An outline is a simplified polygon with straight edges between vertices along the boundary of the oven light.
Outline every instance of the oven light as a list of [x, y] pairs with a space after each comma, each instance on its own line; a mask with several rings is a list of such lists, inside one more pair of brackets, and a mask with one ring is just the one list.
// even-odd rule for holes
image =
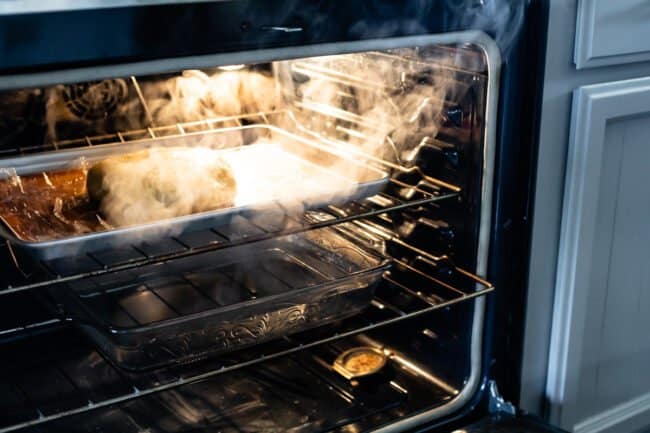
[[239, 65], [235, 65], [221, 66], [217, 68], [226, 71], [234, 71], [239, 70], [245, 67], [245, 65], [243, 64], [237, 64]]

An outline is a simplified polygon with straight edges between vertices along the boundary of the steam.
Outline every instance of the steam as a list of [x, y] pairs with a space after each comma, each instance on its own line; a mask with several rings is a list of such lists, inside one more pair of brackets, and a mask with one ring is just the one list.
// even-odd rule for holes
[[[101, 207], [99, 223], [103, 228], [129, 226], [155, 221], [160, 223], [160, 234], [176, 233], [177, 228], [163, 221], [171, 218], [229, 207], [244, 207], [259, 210], [256, 225], [282, 226], [301, 219], [304, 212], [312, 207], [349, 202], [358, 190], [360, 183], [378, 180], [387, 174], [377, 169], [379, 160], [407, 167], [416, 164], [420, 148], [433, 142], [449, 120], [447, 114], [448, 105], [461, 100], [470, 85], [456, 77], [466, 58], [449, 49], [421, 48], [311, 58], [274, 63], [274, 77], [252, 70], [186, 71], [175, 77], [140, 82], [143, 96], [148, 106], [148, 115], [155, 125], [169, 125], [249, 113], [268, 112], [279, 107], [288, 107], [291, 114], [275, 130], [262, 127], [240, 128], [150, 142], [155, 146], [137, 157], [127, 156], [102, 168], [101, 193], [95, 196]], [[62, 118], [58, 113], [67, 107], [60, 89], [53, 89], [48, 99], [48, 123], [54, 124]], [[126, 116], [131, 102], [118, 105], [116, 113]], [[391, 164], [380, 166], [383, 171]]]
[[88, 191], [90, 196], [100, 202], [100, 209], [110, 225], [125, 226], [150, 222], [226, 207], [233, 206], [236, 184], [230, 169], [217, 152], [207, 149], [206, 148], [154, 148], [146, 151], [105, 160], [91, 168], [88, 174]]
[[[296, 145], [285, 136], [264, 138], [252, 145], [226, 150], [220, 150], [201, 147], [168, 147], [154, 148], [142, 152], [109, 158], [91, 168], [88, 175], [88, 189], [90, 196], [100, 203], [101, 213], [110, 225], [120, 227], [165, 220], [170, 218], [229, 207], [265, 209], [279, 204], [285, 213], [297, 214], [305, 210], [305, 206], [324, 205], [332, 202], [336, 197], [345, 198], [352, 194], [357, 185], [357, 180], [348, 173], [344, 173], [331, 167], [326, 170], [297, 156], [293, 152], [283, 148], [282, 143]], [[274, 219], [278, 215], [268, 215]], [[261, 221], [265, 224], [273, 221]]]
[[276, 135], [269, 138], [260, 139], [255, 144], [222, 154], [223, 158], [228, 161], [238, 182], [235, 202], [237, 206], [257, 206], [261, 204], [279, 203], [285, 209], [292, 209], [296, 212], [302, 211], [305, 205], [311, 206], [329, 203], [337, 196], [343, 197], [350, 196], [357, 184], [356, 177], [333, 170], [331, 167], [327, 170], [298, 157], [294, 151], [283, 148], [282, 143], [295, 147], [296, 143], [286, 137]]
[[402, 165], [413, 160], [416, 147], [425, 137], [434, 140], [444, 119], [445, 101], [462, 95], [461, 84], [455, 81], [448, 67], [453, 60], [437, 58], [437, 66], [427, 63], [408, 61], [409, 57], [414, 58], [418, 54], [411, 50], [401, 50], [399, 56], [388, 53], [374, 53], [333, 56], [303, 60], [290, 64], [289, 69], [304, 76], [301, 83], [296, 84], [293, 93], [299, 97], [294, 103], [299, 109], [299, 121], [303, 127], [319, 136], [332, 139], [337, 138], [351, 149], [371, 157], [395, 162]]
[[498, 0], [445, 0], [446, 5], [457, 15], [454, 25], [461, 28], [480, 29], [490, 34], [500, 47], [503, 53], [508, 53], [513, 47], [516, 37], [524, 23], [526, 2], [522, 1]]
[[[48, 141], [52, 142], [56, 142], [59, 137], [59, 134], [57, 130], [57, 125], [65, 124], [69, 122], [74, 122], [78, 120], [78, 117], [73, 114], [68, 108], [64, 100], [64, 86], [56, 86], [46, 90], [45, 115], [44, 121], [47, 126], [46, 136]], [[89, 121], [84, 120], [83, 123], [89, 123]]]
[[274, 82], [270, 76], [254, 71], [225, 71], [207, 72], [196, 70], [185, 70], [178, 76], [164, 79], [142, 80], [140, 85], [145, 105], [132, 84], [127, 85], [124, 79], [105, 80], [101, 82], [67, 86], [57, 86], [47, 89], [44, 120], [47, 127], [46, 138], [51, 142], [87, 135], [98, 135], [146, 128], [153, 126], [165, 126], [240, 115], [248, 113], [267, 112], [274, 110], [277, 105]]
[[363, 4], [367, 12], [364, 17], [350, 26], [349, 33], [356, 38], [364, 39], [385, 38], [399, 36], [429, 34], [465, 30], [480, 30], [490, 35], [497, 43], [503, 53], [508, 53], [513, 47], [517, 36], [522, 27], [528, 2], [517, 0], [444, 0], [437, 2], [422, 0], [395, 2], [383, 0], [369, 0]]
[[[282, 228], [301, 219], [304, 212], [316, 205], [344, 203], [355, 194], [358, 182], [377, 179], [378, 173], [367, 168], [378, 159], [408, 167], [416, 164], [419, 151], [437, 138], [449, 120], [446, 113], [449, 102], [462, 100], [468, 87], [457, 80], [453, 70], [465, 68], [468, 60], [463, 49], [448, 57], [438, 57], [428, 46], [387, 52], [330, 56], [274, 63], [274, 78], [257, 68], [235, 70], [185, 71], [177, 76], [139, 79], [146, 110], [129, 80], [126, 94], [120, 80], [110, 80], [118, 98], [107, 99], [100, 90], [108, 88], [106, 82], [90, 84], [82, 100], [96, 117], [79, 117], [66, 100], [66, 87], [58, 86], [45, 90], [45, 119], [48, 140], [71, 138], [234, 116], [249, 113], [267, 112], [287, 106], [295, 117], [278, 125], [304, 138], [278, 133], [249, 135], [238, 132], [196, 135], [171, 143], [153, 142], [163, 150], [152, 149], [146, 160], [105, 179], [115, 195], [103, 205], [99, 223], [105, 229], [160, 220], [159, 229], [148, 229], [147, 235], [136, 230], [115, 241], [119, 244], [178, 234], [182, 229], [161, 220], [221, 206], [245, 206], [258, 209], [245, 217], [256, 225]], [[526, 2], [506, 0], [459, 0], [396, 2], [370, 0], [364, 4], [369, 18], [352, 24], [348, 30], [351, 39], [428, 34], [440, 24], [449, 30], [468, 29], [484, 30], [494, 38], [504, 53], [511, 49], [523, 24]], [[214, 166], [222, 167], [236, 179], [236, 190], [230, 200], [219, 200], [225, 194], [211, 177]], [[21, 178], [14, 173], [4, 173], [14, 187], [22, 190]], [[56, 202], [52, 210], [64, 220], [65, 203]], [[312, 170], [298, 170], [297, 156], [309, 166]], [[325, 13], [336, 13], [336, 5], [325, 6]], [[134, 182], [134, 173], [147, 180]], [[314, 11], [314, 22], [322, 18]]]
[[160, 125], [167, 125], [223, 117], [236, 116], [247, 113], [268, 112], [276, 108], [275, 86], [272, 78], [257, 72], [239, 71], [218, 72], [210, 74], [197, 70], [188, 70], [183, 72], [181, 76], [170, 79], [161, 84], [145, 85], [143, 91], [155, 124]]

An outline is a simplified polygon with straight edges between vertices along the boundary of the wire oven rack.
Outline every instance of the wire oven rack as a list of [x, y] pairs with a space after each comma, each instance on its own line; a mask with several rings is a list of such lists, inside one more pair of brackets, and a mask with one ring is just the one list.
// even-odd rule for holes
[[[22, 418], [18, 421], [5, 425], [0, 424], [0, 432], [8, 432], [150, 395], [174, 389], [228, 372], [248, 367], [367, 332], [399, 322], [415, 318], [437, 310], [487, 294], [494, 288], [488, 283], [478, 279], [476, 288], [464, 289], [451, 286], [430, 275], [426, 268], [435, 259], [414, 247], [394, 239], [398, 246], [411, 251], [417, 257], [413, 262], [403, 259], [395, 259], [395, 265], [392, 271], [384, 276], [384, 280], [367, 310], [338, 324], [326, 326], [261, 345], [204, 363], [204, 368], [191, 368], [185, 370], [182, 366], [164, 370], [165, 380], [143, 381], [143, 375], [129, 375], [109, 366], [111, 374], [121, 374], [121, 381], [128, 384], [108, 394], [102, 393], [104, 382], [78, 384], [78, 377], [67, 374], [58, 363], [35, 364], [27, 375], [43, 370], [59, 379], [58, 388], [67, 390], [64, 395], [51, 399], [29, 395], [34, 391], [30, 388], [20, 388], [28, 408], [21, 411]], [[23, 326], [22, 331], [37, 335], [39, 327], [61, 325], [50, 319], [40, 323]], [[364, 225], [366, 229], [386, 238], [391, 237], [390, 233], [382, 232], [367, 221], [355, 221], [348, 225]], [[407, 284], [409, 274], [416, 274], [421, 285], [412, 287]], [[106, 366], [111, 361], [99, 357], [96, 362]], [[441, 383], [442, 388], [453, 394], [453, 389], [445, 388], [445, 384]], [[14, 334], [6, 334], [0, 338], [12, 338]]]
[[[79, 378], [68, 375], [55, 364], [35, 364], [27, 374], [23, 373], [23, 377], [39, 371], [46, 371], [65, 383], [58, 383], [58, 388], [67, 390], [64, 396], [48, 398], [30, 396], [34, 389], [23, 387], [19, 392], [25, 395], [22, 404], [28, 403], [28, 409], [22, 408], [23, 419], [8, 425], [0, 425], [0, 433], [12, 431], [22, 428], [89, 411], [173, 389], [232, 371], [248, 367], [370, 331], [402, 321], [415, 318], [439, 309], [484, 295], [492, 291], [493, 287], [486, 282], [480, 282], [480, 288], [465, 291], [449, 286], [441, 289], [440, 282], [427, 276], [418, 264], [398, 263], [394, 271], [384, 277], [384, 283], [378, 290], [375, 298], [368, 309], [362, 313], [335, 325], [329, 325], [268, 343], [224, 357], [210, 360], [202, 369], [189, 368], [189, 373], [182, 366], [165, 370], [163, 374], [169, 376], [163, 381], [150, 381], [143, 384], [139, 382], [144, 376], [119, 373], [129, 386], [122, 386], [120, 391], [106, 395], [101, 392], [102, 383], [86, 383], [81, 386], [78, 382]], [[404, 274], [415, 272], [424, 280], [430, 279], [431, 287], [408, 287], [403, 281]], [[106, 365], [111, 362], [103, 358], [102, 363]], [[118, 371], [111, 367], [112, 374]], [[4, 407], [10, 412], [11, 407]]]
[[[6, 263], [13, 263], [18, 270], [10, 281], [3, 281], [0, 275], [0, 296], [25, 290], [29, 290], [49, 285], [54, 281], [61, 283], [130, 269], [227, 247], [239, 245], [339, 224], [378, 215], [426, 205], [444, 200], [452, 200], [460, 196], [461, 191], [459, 187], [419, 173], [417, 167], [407, 168], [385, 161], [387, 169], [404, 173], [414, 173], [421, 180], [414, 184], [399, 180], [393, 175], [389, 181], [389, 190], [408, 190], [408, 200], [385, 191], [353, 208], [344, 214], [337, 214], [334, 218], [318, 221], [298, 220], [285, 214], [282, 209], [278, 209], [279, 217], [290, 219], [279, 222], [280, 228], [261, 226], [252, 220], [241, 222], [251, 228], [234, 236], [220, 232], [205, 233], [211, 240], [203, 245], [197, 244], [196, 240], [180, 237], [167, 239], [155, 245], [127, 247], [107, 254], [89, 254], [71, 259], [62, 259], [40, 262], [37, 267], [27, 268], [32, 264], [19, 257], [10, 242], [6, 241], [0, 255], [7, 258]], [[255, 124], [274, 124], [286, 120], [288, 116], [284, 110], [267, 113], [260, 113], [192, 122], [112, 134], [53, 143], [55, 149], [84, 146], [89, 146], [146, 139], [204, 133], [229, 126], [239, 126]]]
[[[376, 196], [341, 206], [329, 206], [280, 224], [280, 228], [263, 225], [252, 217], [241, 222], [242, 227], [224, 234], [219, 228], [208, 230], [199, 236], [170, 238], [153, 245], [135, 246], [100, 254], [90, 254], [70, 260], [62, 259], [49, 262], [30, 263], [16, 253], [9, 243], [0, 248], [0, 261], [14, 264], [19, 272], [1, 276], [0, 295], [29, 291], [50, 285], [96, 277], [110, 278], [113, 272], [135, 270], [142, 266], [200, 254], [215, 250], [324, 227], [335, 226], [360, 229], [406, 253], [392, 259], [395, 267], [385, 275], [373, 301], [366, 311], [334, 325], [329, 325], [239, 352], [234, 355], [213, 360], [206, 370], [184, 374], [181, 369], [177, 376], [163, 382], [153, 381], [144, 386], [132, 380], [123, 392], [104, 396], [82, 388], [72, 378], [62, 375], [74, 391], [75, 398], [52, 409], [33, 404], [27, 417], [0, 427], [0, 433], [7, 432], [176, 388], [227, 372], [244, 368], [396, 323], [424, 315], [433, 311], [482, 296], [494, 290], [491, 284], [458, 268], [453, 269], [459, 279], [469, 279], [472, 283], [457, 286], [444, 282], [431, 274], [431, 269], [440, 263], [447, 264], [446, 256], [434, 256], [405, 242], [397, 234], [373, 222], [378, 218], [386, 218], [399, 211], [430, 206], [440, 201], [457, 199], [461, 192], [460, 188], [429, 177], [419, 176], [420, 181], [413, 184], [392, 177], [387, 191]], [[55, 148], [129, 141], [206, 131], [227, 125], [238, 125], [259, 123], [272, 124], [277, 116], [287, 119], [284, 111], [214, 119], [84, 139], [55, 143]], [[7, 341], [48, 328], [65, 325], [64, 320], [49, 317], [44, 320], [20, 324], [0, 333], [0, 341]], [[414, 169], [386, 163], [394, 171], [408, 173]], [[408, 199], [394, 191], [408, 191]]]

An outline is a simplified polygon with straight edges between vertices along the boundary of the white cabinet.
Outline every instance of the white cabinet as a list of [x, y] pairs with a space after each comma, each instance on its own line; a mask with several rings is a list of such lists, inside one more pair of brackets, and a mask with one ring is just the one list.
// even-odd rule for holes
[[520, 405], [528, 411], [544, 416], [568, 430], [583, 433], [650, 433], [650, 77], [650, 61], [650, 0], [549, 0], [549, 20], [543, 101], [541, 118], [528, 292], [525, 344]]
[[575, 53], [575, 62], [578, 69], [589, 67], [643, 61], [650, 60], [650, 1], [646, 0], [579, 0], [578, 7]]
[[581, 87], [574, 94], [573, 109], [567, 166], [552, 334], [550, 348], [549, 379], [547, 389], [552, 411], [563, 428], [582, 433], [632, 433], [650, 424], [650, 77]]

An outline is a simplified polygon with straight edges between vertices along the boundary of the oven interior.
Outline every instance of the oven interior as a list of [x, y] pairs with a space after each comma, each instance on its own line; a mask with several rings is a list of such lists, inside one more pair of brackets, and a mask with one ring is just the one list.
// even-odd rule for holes
[[[296, 59], [251, 65], [241, 65], [4, 91], [0, 98], [0, 155], [2, 231], [0, 301], [0, 431], [191, 432], [364, 431], [414, 415], [452, 407], [476, 372], [476, 311], [493, 287], [477, 275], [479, 258], [486, 253], [480, 241], [486, 171], [486, 124], [490, 76], [485, 51], [475, 44], [451, 44]], [[290, 178], [273, 191], [239, 177], [236, 181], [256, 199], [275, 197], [263, 206], [250, 206], [227, 217], [212, 216], [175, 227], [162, 221], [145, 239], [138, 227], [114, 238], [88, 236], [87, 242], [62, 242], [58, 235], [84, 239], [89, 234], [47, 200], [61, 201], [53, 163], [62, 158], [86, 172], [93, 155], [170, 146], [246, 149], [270, 143], [280, 143], [303, 160], [334, 171], [314, 183], [293, 164], [276, 168]], [[368, 376], [345, 377], [334, 366], [340, 354], [359, 347], [372, 348], [386, 358], [386, 365]], [[370, 173], [385, 173], [380, 187], [337, 191], [336, 177], [352, 172], [363, 182]], [[261, 153], [256, 169], [278, 163], [272, 154]], [[23, 233], [15, 231], [10, 216], [25, 224]]]

